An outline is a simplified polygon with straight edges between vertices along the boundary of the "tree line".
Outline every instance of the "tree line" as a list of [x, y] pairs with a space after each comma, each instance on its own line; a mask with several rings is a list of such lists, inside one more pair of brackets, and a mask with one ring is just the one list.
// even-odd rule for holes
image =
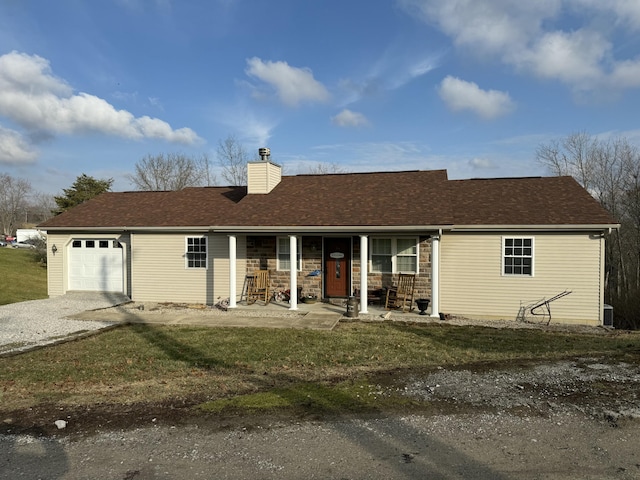
[[614, 307], [614, 324], [621, 328], [640, 329], [640, 152], [637, 146], [631, 144], [627, 138], [622, 137], [602, 139], [583, 132], [577, 132], [541, 145], [536, 149], [536, 160], [552, 174], [572, 176], [607, 210], [620, 225], [619, 229], [608, 234], [606, 240], [605, 301]]

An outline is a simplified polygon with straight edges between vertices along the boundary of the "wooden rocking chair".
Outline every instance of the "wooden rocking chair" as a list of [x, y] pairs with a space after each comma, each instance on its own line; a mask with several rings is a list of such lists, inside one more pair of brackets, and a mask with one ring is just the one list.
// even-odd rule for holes
[[414, 309], [413, 302], [415, 278], [415, 274], [407, 274], [399, 273], [396, 285], [388, 288], [387, 290], [385, 306], [386, 309], [402, 309], [403, 313], [408, 310], [411, 311]]
[[269, 270], [256, 270], [253, 277], [249, 282], [247, 292], [247, 304], [253, 304], [257, 300], [263, 300], [267, 305], [270, 301], [269, 288]]

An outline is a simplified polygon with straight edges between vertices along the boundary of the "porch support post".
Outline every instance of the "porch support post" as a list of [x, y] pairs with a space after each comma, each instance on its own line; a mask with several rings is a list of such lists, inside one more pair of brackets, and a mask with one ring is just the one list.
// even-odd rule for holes
[[431, 236], [431, 262], [432, 266], [431, 279], [431, 308], [432, 310], [431, 317], [439, 317], [439, 244], [441, 236], [441, 230], [438, 234]]
[[297, 303], [298, 300], [297, 295], [297, 239], [295, 235], [289, 235], [290, 245], [290, 301], [289, 299], [290, 306], [289, 310], [298, 310]]
[[360, 314], [368, 314], [368, 241], [368, 235], [361, 235], [360, 238]]
[[236, 235], [229, 235], [229, 304], [229, 308], [236, 308], [237, 285], [236, 280], [237, 262]]

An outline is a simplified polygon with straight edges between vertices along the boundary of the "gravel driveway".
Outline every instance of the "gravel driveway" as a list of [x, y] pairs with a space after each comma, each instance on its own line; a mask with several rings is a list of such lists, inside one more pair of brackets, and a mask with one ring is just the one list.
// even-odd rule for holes
[[111, 325], [111, 322], [95, 322], [71, 320], [66, 317], [80, 312], [110, 307], [129, 301], [128, 297], [121, 294], [82, 292], [77, 292], [47, 299], [28, 301], [0, 306], [0, 354], [28, 349], [33, 346], [52, 343], [71, 334], [98, 329]]

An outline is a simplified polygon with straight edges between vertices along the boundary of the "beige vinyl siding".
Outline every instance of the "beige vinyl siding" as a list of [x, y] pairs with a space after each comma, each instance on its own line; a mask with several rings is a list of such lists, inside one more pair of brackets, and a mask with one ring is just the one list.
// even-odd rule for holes
[[269, 163], [267, 170], [267, 190], [270, 191], [276, 186], [280, 183], [282, 175], [281, 168], [282, 167]]
[[[549, 298], [565, 290], [572, 290], [571, 294], [550, 304], [553, 322], [601, 324], [603, 291], [602, 282], [602, 238], [584, 233], [530, 233], [499, 234], [452, 233], [443, 235], [441, 244], [440, 309], [446, 313], [471, 317], [516, 319], [521, 302], [525, 305], [544, 298]], [[534, 276], [502, 276], [502, 238], [534, 237]]]
[[211, 297], [212, 286], [211, 282], [207, 282], [207, 275], [212, 273], [210, 254], [207, 258], [207, 268], [187, 268], [185, 259], [186, 247], [186, 236], [196, 237], [206, 235], [196, 233], [188, 234], [180, 233], [172, 234], [144, 233], [134, 233], [131, 240], [132, 300], [139, 301], [201, 303], [206, 303], [206, 299]]
[[[132, 236], [131, 268], [132, 272], [132, 300], [137, 301], [195, 303], [212, 305], [218, 301], [229, 296], [229, 239], [227, 235], [219, 235], [188, 233], [163, 234], [155, 233], [137, 233]], [[202, 235], [207, 236], [207, 268], [187, 268], [185, 260], [186, 244], [186, 237], [196, 237]], [[237, 238], [237, 291], [240, 296], [246, 270], [246, 250], [244, 237]]]
[[[63, 295], [66, 291], [66, 247], [70, 242], [70, 236], [66, 234], [55, 234], [49, 233], [47, 236], [47, 266], [48, 296], [58, 296]], [[54, 255], [51, 250], [55, 243], [57, 251]]]
[[281, 180], [281, 167], [268, 161], [260, 161], [258, 162], [250, 162], [247, 166], [247, 178], [248, 182], [247, 191], [248, 194], [268, 194]]

